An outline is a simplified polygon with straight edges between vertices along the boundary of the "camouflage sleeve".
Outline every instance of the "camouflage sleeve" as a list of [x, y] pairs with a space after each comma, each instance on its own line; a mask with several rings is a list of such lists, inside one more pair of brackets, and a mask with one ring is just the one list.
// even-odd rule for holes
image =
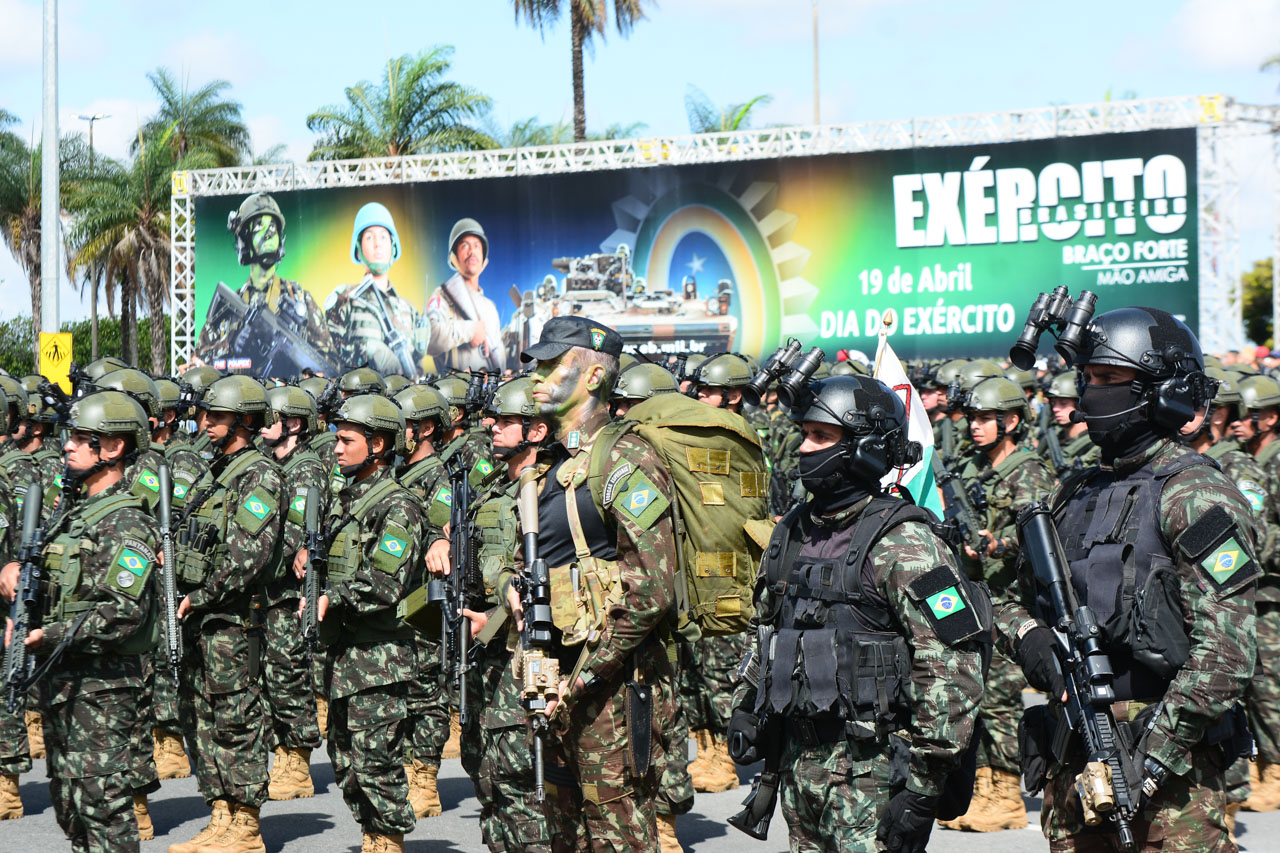
[[[966, 610], [967, 595], [958, 562], [927, 527], [913, 521], [891, 530], [872, 551], [872, 562], [878, 581], [912, 651], [911, 683], [915, 703], [912, 718], [909, 788], [919, 794], [939, 795], [943, 779], [957, 765], [972, 736], [983, 689], [980, 654], [971, 639], [957, 639], [948, 635]], [[936, 580], [939, 568], [949, 573], [950, 586]]]
[[615, 445], [604, 472], [605, 483], [618, 467], [628, 463], [633, 469], [605, 507], [618, 529], [618, 560], [620, 564], [621, 598], [607, 612], [603, 638], [588, 654], [584, 667], [596, 677], [607, 680], [621, 671], [626, 659], [666, 618], [675, 601], [674, 577], [676, 562], [674, 531], [669, 497], [673, 488], [668, 471], [655, 452], [646, 442], [633, 436], [624, 436]]
[[[1189, 628], [1190, 654], [1164, 695], [1164, 706], [1147, 741], [1147, 753], [1179, 776], [1191, 771], [1191, 748], [1200, 743], [1208, 729], [1225, 717], [1232, 705], [1242, 698], [1254, 671], [1257, 648], [1255, 629], [1256, 579], [1260, 569], [1253, 561], [1255, 530], [1249, 505], [1230, 481], [1215, 469], [1199, 465], [1170, 477], [1161, 496], [1164, 541], [1170, 542], [1181, 589], [1184, 624]], [[1207, 520], [1219, 517], [1231, 525], [1225, 530]]]
[[996, 518], [997, 527], [992, 529], [993, 535], [1002, 540], [1007, 551], [1016, 556], [1018, 545], [1016, 520], [1018, 514], [1028, 505], [1047, 498], [1053, 490], [1056, 480], [1049, 466], [1037, 456], [1028, 455], [1027, 461], [1017, 467], [993, 492], [997, 496], [1001, 506]]
[[1275, 501], [1268, 492], [1268, 476], [1252, 456], [1238, 451], [1225, 453], [1220, 461], [1224, 473], [1238, 488], [1252, 510], [1256, 534], [1256, 549], [1254, 553], [1266, 574], [1274, 576], [1278, 554], [1277, 528], [1274, 517]]
[[239, 600], [253, 593], [260, 577], [278, 555], [274, 539], [281, 535], [282, 518], [286, 509], [286, 492], [281, 474], [274, 464], [265, 460], [250, 467], [231, 487], [227, 505], [228, 518], [225, 533], [226, 554], [221, 564], [210, 571], [201, 587], [189, 594], [192, 611], [212, 611], [230, 603], [239, 608]]
[[293, 286], [302, 291], [304, 297], [307, 322], [306, 332], [308, 342], [323, 355], [331, 359], [336, 359], [336, 355], [331, 334], [324, 315], [311, 293], [303, 289], [296, 282]]
[[[111, 514], [86, 534], [94, 546], [90, 549], [81, 548], [81, 601], [91, 604], [69, 647], [82, 654], [109, 654], [119, 642], [128, 638], [141, 627], [158, 594], [155, 588], [158, 543], [160, 537], [158, 523], [150, 514], [134, 507], [126, 507]], [[65, 639], [78, 615], [57, 623], [45, 623], [41, 652], [48, 653]]]
[[416, 534], [423, 526], [423, 512], [416, 498], [405, 489], [382, 501], [379, 510], [368, 518], [368, 536], [361, 530], [363, 543], [361, 557], [353, 577], [344, 581], [331, 581], [328, 593], [332, 606], [343, 608], [345, 617], [353, 614], [368, 615], [396, 607], [408, 592], [413, 568], [421, 563], [420, 539]]
[[0, 567], [16, 559], [21, 533], [21, 520], [16, 511], [16, 502], [7, 477], [0, 471]]
[[325, 468], [318, 458], [308, 458], [291, 471], [286, 486], [286, 509], [283, 530], [283, 557], [288, 565], [305, 543], [305, 517], [307, 492], [314, 486], [320, 493], [319, 517], [324, 518], [324, 508], [328, 506], [328, 494], [329, 476]]

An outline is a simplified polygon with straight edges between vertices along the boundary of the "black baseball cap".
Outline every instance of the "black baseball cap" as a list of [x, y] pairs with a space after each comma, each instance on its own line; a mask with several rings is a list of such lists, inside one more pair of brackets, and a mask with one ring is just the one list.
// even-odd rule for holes
[[545, 323], [538, 342], [521, 353], [521, 361], [552, 360], [560, 356], [572, 347], [580, 347], [605, 353], [617, 357], [621, 355], [623, 347], [623, 339], [617, 331], [585, 316], [554, 317]]

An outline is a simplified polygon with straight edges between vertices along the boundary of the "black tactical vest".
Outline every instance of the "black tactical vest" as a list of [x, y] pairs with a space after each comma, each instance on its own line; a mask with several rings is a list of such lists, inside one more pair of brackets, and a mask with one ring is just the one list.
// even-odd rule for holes
[[[1182, 622], [1178, 582], [1171, 545], [1163, 540], [1159, 497], [1169, 477], [1194, 465], [1217, 465], [1205, 456], [1189, 453], [1161, 467], [1146, 465], [1125, 475], [1101, 468], [1087, 474], [1075, 490], [1064, 490], [1067, 499], [1055, 509], [1057, 527], [1072, 574], [1072, 584], [1080, 602], [1094, 608], [1116, 676], [1114, 684], [1117, 700], [1146, 700], [1161, 697], [1189, 654], [1189, 641]], [[1037, 592], [1037, 614], [1052, 624], [1053, 610], [1045, 591]]]

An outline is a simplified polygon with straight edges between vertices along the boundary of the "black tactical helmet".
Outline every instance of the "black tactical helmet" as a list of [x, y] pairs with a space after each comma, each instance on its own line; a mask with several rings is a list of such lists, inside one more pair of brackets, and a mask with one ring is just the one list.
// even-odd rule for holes
[[1088, 347], [1075, 362], [1075, 366], [1090, 365], [1107, 365], [1131, 368], [1151, 379], [1162, 379], [1204, 371], [1204, 359], [1198, 339], [1184, 323], [1161, 309], [1141, 307], [1126, 307], [1106, 312], [1093, 318], [1087, 339]]
[[846, 470], [850, 475], [869, 485], [877, 484], [892, 467], [911, 464], [920, 459], [921, 449], [919, 443], [907, 441], [907, 413], [904, 403], [887, 385], [873, 378], [854, 375], [831, 377], [811, 383], [807, 399], [791, 411], [791, 418], [797, 422], [818, 422], [840, 426], [845, 432], [844, 443], [849, 447], [845, 458]]

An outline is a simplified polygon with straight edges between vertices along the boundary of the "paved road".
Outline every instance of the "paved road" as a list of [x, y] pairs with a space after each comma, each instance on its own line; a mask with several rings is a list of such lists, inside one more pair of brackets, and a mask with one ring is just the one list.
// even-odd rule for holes
[[[313, 776], [318, 784], [316, 798], [266, 804], [263, 810], [263, 832], [269, 852], [316, 853], [358, 851], [362, 837], [336, 789], [328, 759], [319, 751], [313, 759]], [[688, 853], [778, 853], [786, 851], [786, 826], [780, 814], [775, 817], [768, 842], [756, 842], [725, 824], [726, 817], [737, 812], [747, 788], [736, 791], [698, 796], [694, 812], [678, 819], [678, 835]], [[478, 809], [471, 785], [457, 760], [446, 761], [440, 776], [441, 796], [447, 811], [441, 817], [421, 820], [416, 831], [405, 840], [408, 853], [434, 853], [446, 851], [483, 851], [477, 824]], [[27, 814], [22, 820], [0, 822], [0, 852], [66, 850], [64, 838], [54, 819], [41, 761], [34, 772], [22, 778], [21, 791]], [[187, 840], [204, 825], [208, 812], [191, 778], [166, 782], [151, 802], [158, 839], [143, 844], [143, 852], [160, 853], [171, 843]], [[1048, 849], [1038, 830], [1038, 798], [1027, 798], [1031, 828], [983, 835], [935, 830], [929, 850], [944, 853], [1018, 853]], [[1280, 812], [1241, 815], [1240, 840], [1242, 849], [1251, 853], [1280, 852]], [[744, 784], [752, 775], [742, 772]]]

